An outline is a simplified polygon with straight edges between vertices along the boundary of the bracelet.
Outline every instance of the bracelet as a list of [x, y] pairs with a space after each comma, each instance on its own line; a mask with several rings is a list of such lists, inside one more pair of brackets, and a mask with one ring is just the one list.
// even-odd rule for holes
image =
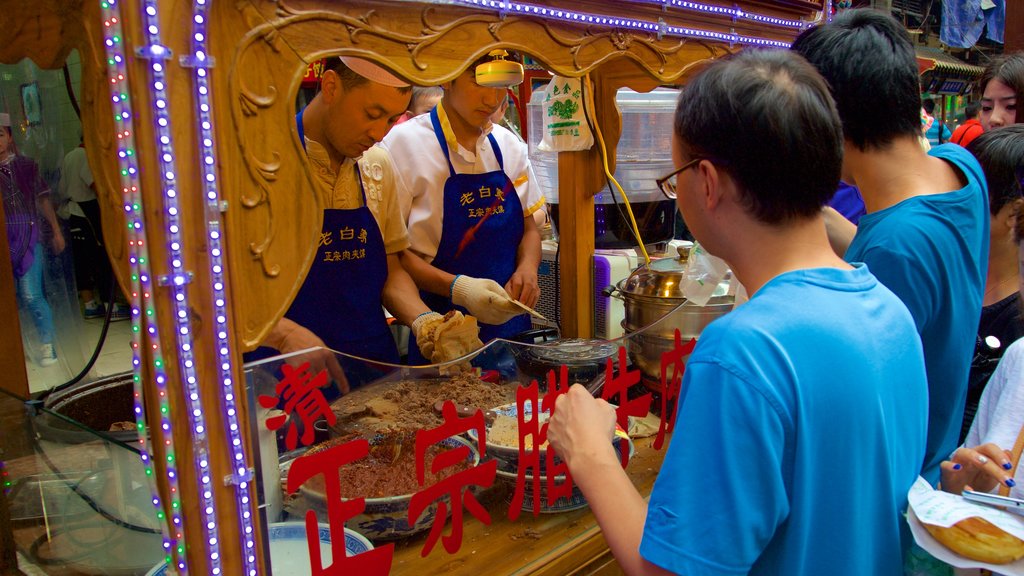
[[449, 292], [449, 299], [453, 301], [454, 295], [454, 287], [459, 277], [463, 275], [460, 275], [462, 274], [456, 275], [452, 282], [451, 281]]

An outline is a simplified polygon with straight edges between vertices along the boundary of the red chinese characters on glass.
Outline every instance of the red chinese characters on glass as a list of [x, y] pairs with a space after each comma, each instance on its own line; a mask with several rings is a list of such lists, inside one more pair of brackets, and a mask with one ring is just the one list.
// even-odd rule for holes
[[[628, 417], [632, 416], [641, 418], [647, 415], [650, 409], [651, 401], [651, 394], [646, 394], [634, 399], [629, 399], [627, 393], [629, 388], [639, 383], [641, 376], [640, 371], [627, 369], [627, 356], [625, 348], [620, 346], [618, 350], [618, 358], [619, 374], [615, 374], [613, 360], [609, 358], [606, 364], [605, 384], [602, 393], [602, 398], [611, 404], [616, 405], [617, 424], [624, 431], [628, 431], [629, 424]], [[621, 464], [624, 468], [628, 464], [629, 456], [628, 450], [621, 450]]]
[[548, 425], [543, 415], [551, 412], [558, 396], [566, 393], [570, 385], [567, 366], [562, 365], [557, 378], [553, 370], [547, 374], [548, 390], [541, 400], [537, 381], [533, 380], [528, 388], [518, 387], [516, 392], [518, 441], [519, 448], [516, 484], [508, 515], [511, 520], [517, 520], [526, 496], [526, 481], [531, 482], [531, 510], [536, 517], [540, 510], [541, 481], [545, 482], [546, 501], [548, 506], [553, 506], [560, 497], [572, 497], [572, 481], [567, 465], [558, 458], [554, 450], [549, 445], [544, 451], [545, 465], [541, 466], [541, 452], [535, 448], [545, 444]]
[[[696, 344], [696, 340], [691, 338], [686, 345], [682, 344], [680, 331], [676, 329], [674, 335], [674, 341], [673, 348], [661, 355], [661, 366], [660, 381], [662, 390], [661, 401], [661, 418], [657, 435], [652, 447], [659, 450], [663, 445], [665, 433], [673, 431], [677, 413], [675, 401], [679, 398], [682, 378], [685, 371], [685, 358], [691, 354]], [[671, 367], [671, 374], [667, 373]]]
[[265, 408], [275, 408], [283, 399], [285, 414], [272, 417], [267, 420], [267, 429], [274, 431], [288, 423], [289, 427], [285, 439], [288, 450], [295, 450], [297, 445], [299, 425], [294, 418], [298, 418], [302, 425], [302, 445], [307, 446], [314, 441], [314, 432], [313, 423], [321, 416], [325, 417], [329, 425], [335, 425], [336, 418], [320, 389], [328, 384], [327, 371], [323, 371], [312, 377], [309, 372], [310, 363], [307, 362], [296, 368], [286, 364], [282, 366], [283, 379], [276, 385], [275, 392], [277, 396], [259, 395], [258, 403]]
[[[438, 509], [421, 553], [423, 557], [429, 555], [439, 538], [450, 555], [458, 552], [462, 542], [464, 508], [485, 525], [490, 525], [492, 518], [467, 487], [474, 486], [485, 488], [492, 486], [496, 475], [497, 461], [492, 460], [454, 473], [416, 493], [411, 500], [408, 513], [408, 521], [411, 526], [432, 503], [437, 502]], [[471, 451], [468, 446], [445, 441], [452, 437], [475, 430], [479, 441], [478, 449], [482, 458], [485, 454], [485, 422], [483, 414], [480, 410], [465, 419], [458, 416], [454, 403], [446, 401], [442, 407], [443, 425], [432, 429], [418, 431], [416, 435], [416, 454], [417, 482], [422, 488], [426, 482], [426, 471], [428, 464], [432, 475], [438, 475], [446, 469], [456, 467], [470, 459]], [[442, 532], [451, 507], [452, 525], [450, 533], [442, 537]], [[433, 446], [444, 447], [443, 451], [428, 462], [429, 450]]]
[[344, 528], [345, 522], [363, 512], [365, 505], [365, 498], [342, 500], [339, 473], [341, 467], [366, 457], [369, 452], [369, 442], [364, 439], [358, 439], [316, 453], [304, 455], [293, 462], [288, 472], [286, 489], [288, 494], [294, 494], [303, 483], [318, 474], [322, 474], [325, 482], [324, 491], [331, 536], [332, 563], [324, 568], [321, 554], [318, 522], [314, 510], [307, 511], [305, 518], [307, 539], [312, 576], [338, 576], [355, 574], [371, 576], [383, 576], [389, 573], [393, 557], [393, 543], [350, 557], [346, 555]]

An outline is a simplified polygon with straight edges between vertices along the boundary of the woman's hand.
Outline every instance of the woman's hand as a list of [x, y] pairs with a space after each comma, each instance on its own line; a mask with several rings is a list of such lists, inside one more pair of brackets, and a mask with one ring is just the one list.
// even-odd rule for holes
[[983, 445], [971, 448], [961, 447], [954, 452], [950, 461], [944, 461], [941, 465], [941, 489], [950, 493], [959, 494], [966, 488], [987, 493], [1000, 484], [1010, 487], [1015, 486], [1015, 482], [1008, 473], [1012, 467], [1010, 452], [990, 443]]

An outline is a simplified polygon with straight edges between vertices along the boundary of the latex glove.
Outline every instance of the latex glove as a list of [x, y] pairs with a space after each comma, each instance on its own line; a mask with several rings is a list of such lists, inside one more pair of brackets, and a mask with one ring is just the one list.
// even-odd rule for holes
[[424, 358], [429, 361], [432, 357], [434, 352], [436, 329], [444, 320], [443, 316], [436, 312], [427, 312], [416, 317], [411, 325], [411, 330], [416, 343]]
[[307, 362], [310, 362], [310, 371], [314, 375], [326, 370], [332, 379], [338, 383], [342, 393], [350, 392], [350, 386], [336, 355], [328, 349], [321, 339], [305, 327], [286, 319], [282, 319], [282, 323], [287, 323], [286, 327], [277, 342], [266, 343], [283, 354], [316, 347], [322, 349], [286, 358], [284, 362], [296, 368]]
[[502, 324], [519, 315], [523, 314], [523, 310], [513, 303], [511, 297], [502, 287], [493, 280], [476, 278], [459, 274], [452, 283], [451, 298], [453, 303], [465, 308], [482, 322], [494, 325]]

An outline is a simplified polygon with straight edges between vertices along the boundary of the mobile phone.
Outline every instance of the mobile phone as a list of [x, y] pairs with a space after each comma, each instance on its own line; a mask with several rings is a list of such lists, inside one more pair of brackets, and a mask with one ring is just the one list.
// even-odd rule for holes
[[964, 499], [971, 501], [993, 506], [1003, 507], [1006, 511], [1024, 516], [1024, 500], [993, 494], [968, 490], [963, 490], [962, 495]]

